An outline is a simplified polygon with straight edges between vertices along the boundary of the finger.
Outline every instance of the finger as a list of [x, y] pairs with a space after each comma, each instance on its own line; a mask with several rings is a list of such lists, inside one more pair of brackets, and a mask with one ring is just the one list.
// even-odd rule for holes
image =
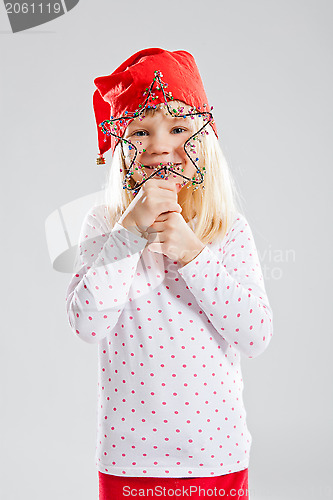
[[163, 212], [157, 216], [154, 223], [153, 224], [157, 223], [158, 222], [164, 222], [168, 219], [169, 215], [172, 212]]
[[159, 214], [160, 215], [164, 214], [164, 215], [169, 217], [172, 213], [176, 212], [181, 213], [182, 211], [182, 207], [178, 204], [176, 200], [169, 200], [158, 199], [156, 203], [156, 209], [158, 210]]
[[168, 211], [170, 212], [164, 212], [157, 216], [154, 222], [149, 226], [150, 230], [150, 232], [158, 232], [166, 230], [166, 224], [164, 224], [172, 218], [177, 225], [178, 221], [177, 221], [176, 217], [180, 217], [182, 222], [184, 220], [182, 215], [178, 212], [172, 211]]
[[[172, 211], [161, 212], [155, 219], [155, 221], [149, 227], [159, 231], [164, 229], [163, 223], [170, 219], [170, 218], [175, 217], [174, 213], [179, 213], [182, 209], [180, 205], [176, 204], [175, 208], [177, 208], [178, 212]], [[184, 218], [181, 215], [182, 219]], [[158, 226], [156, 225], [159, 224]]]

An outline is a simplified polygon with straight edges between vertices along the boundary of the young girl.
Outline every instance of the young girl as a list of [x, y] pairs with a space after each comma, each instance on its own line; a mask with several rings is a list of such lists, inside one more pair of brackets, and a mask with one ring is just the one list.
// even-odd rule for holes
[[67, 310], [70, 324], [77, 337], [89, 343], [98, 343], [98, 423], [96, 460], [99, 476], [99, 499], [106, 500], [155, 494], [160, 496], [248, 498], [248, 466], [252, 438], [247, 426], [242, 394], [241, 355], [251, 358], [258, 356], [268, 347], [272, 334], [272, 313], [266, 293], [255, 243], [248, 222], [237, 207], [236, 192], [228, 167], [217, 140], [217, 131], [197, 67], [190, 53], [183, 51], [171, 52], [154, 48], [137, 52], [110, 75], [95, 79], [94, 108], [97, 122], [100, 153], [98, 163], [104, 163], [103, 153], [110, 148], [114, 155], [104, 204], [92, 208], [87, 214], [82, 226], [76, 270], [67, 290]]

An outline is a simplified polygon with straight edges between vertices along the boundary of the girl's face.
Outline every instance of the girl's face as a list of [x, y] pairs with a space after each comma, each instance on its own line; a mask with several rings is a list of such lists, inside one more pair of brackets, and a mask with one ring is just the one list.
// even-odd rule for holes
[[[130, 141], [138, 148], [138, 155], [131, 169], [133, 179], [139, 184], [153, 173], [165, 165], [170, 165], [173, 171], [166, 176], [164, 170], [154, 176], [156, 178], [163, 176], [173, 180], [176, 185], [177, 194], [189, 181], [176, 174], [179, 172], [187, 177], [191, 178], [196, 174], [196, 169], [189, 159], [184, 150], [184, 142], [195, 133], [191, 118], [175, 117], [170, 115], [166, 108], [158, 108], [154, 114], [148, 114], [142, 119], [136, 118], [128, 125], [123, 138]], [[123, 143], [123, 149], [125, 157], [125, 163], [128, 170], [134, 155], [134, 148], [130, 149], [128, 143]]]

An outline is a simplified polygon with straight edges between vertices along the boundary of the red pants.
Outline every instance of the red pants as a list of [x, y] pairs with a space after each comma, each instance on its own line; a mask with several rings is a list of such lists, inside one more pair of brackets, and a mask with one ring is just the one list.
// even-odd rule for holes
[[248, 483], [248, 468], [244, 470], [220, 476], [210, 477], [185, 478], [151, 477], [125, 477], [106, 474], [99, 472], [99, 500], [118, 500], [138, 498], [173, 498], [173, 500], [180, 498], [198, 499], [207, 498], [221, 498], [231, 500], [249, 500]]

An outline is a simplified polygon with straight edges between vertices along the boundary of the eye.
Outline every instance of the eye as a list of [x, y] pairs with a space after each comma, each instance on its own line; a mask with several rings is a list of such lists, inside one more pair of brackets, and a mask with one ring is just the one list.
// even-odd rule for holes
[[148, 133], [148, 132], [144, 130], [139, 130], [134, 132], [130, 135], [135, 136], [141, 137], [149, 134]]
[[174, 134], [178, 134], [184, 132], [186, 132], [186, 129], [181, 127], [177, 127], [173, 129], [172, 132]]

